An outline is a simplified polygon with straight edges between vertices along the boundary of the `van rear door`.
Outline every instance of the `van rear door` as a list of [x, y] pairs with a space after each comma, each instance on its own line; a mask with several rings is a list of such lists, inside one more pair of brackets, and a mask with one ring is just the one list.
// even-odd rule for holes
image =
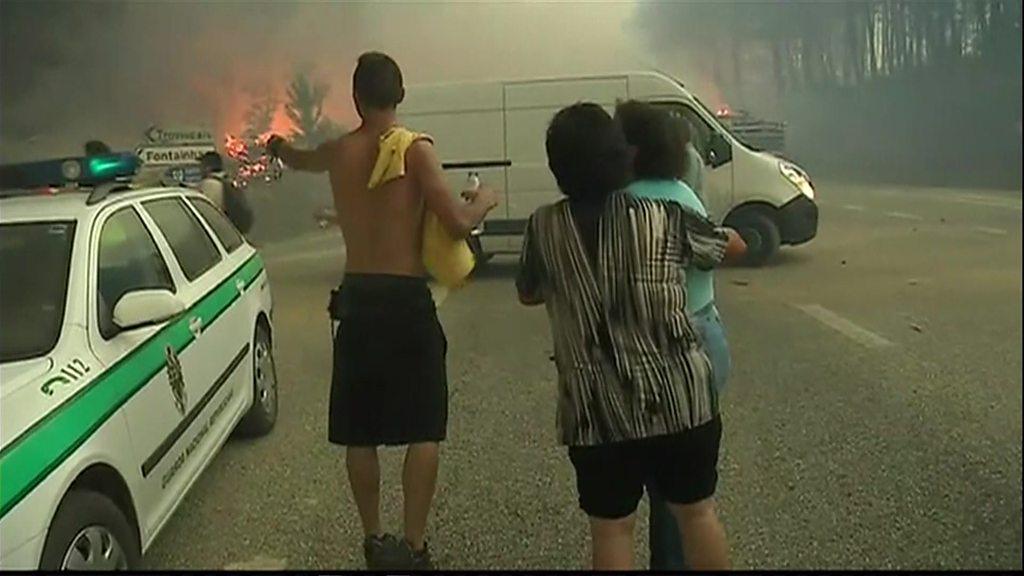
[[[627, 76], [598, 78], [547, 80], [506, 83], [504, 87], [505, 119], [505, 148], [511, 164], [508, 169], [507, 197], [509, 226], [519, 233], [534, 210], [560, 198], [556, 183], [548, 168], [545, 147], [546, 130], [553, 116], [563, 107], [582, 101], [598, 103], [612, 113], [617, 100], [627, 98]], [[522, 239], [518, 235], [509, 247], [516, 250]]]
[[[452, 84], [410, 87], [405, 101], [399, 108], [399, 117], [402, 124], [413, 130], [429, 134], [433, 137], [438, 155], [446, 168], [445, 172], [449, 183], [454, 191], [461, 191], [465, 185], [468, 173], [477, 171], [483, 183], [498, 190], [506, 190], [504, 126], [502, 103], [502, 83], [484, 83]], [[502, 221], [508, 218], [507, 201], [489, 214], [487, 221]]]

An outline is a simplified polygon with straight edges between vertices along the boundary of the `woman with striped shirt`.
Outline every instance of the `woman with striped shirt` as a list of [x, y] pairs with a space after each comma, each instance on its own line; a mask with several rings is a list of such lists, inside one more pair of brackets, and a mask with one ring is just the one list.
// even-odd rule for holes
[[685, 267], [692, 265], [707, 270], [723, 259], [728, 238], [722, 230], [671, 202], [639, 198], [623, 191], [630, 179], [632, 153], [620, 128], [600, 106], [582, 102], [558, 112], [548, 128], [546, 140], [549, 167], [566, 199], [535, 211], [526, 229], [517, 286], [521, 302], [529, 305], [544, 304], [549, 317], [558, 373], [557, 429], [575, 469], [580, 506], [590, 518], [594, 569], [632, 569], [635, 511], [646, 486], [657, 489], [682, 527], [684, 552], [692, 569], [725, 569], [729, 567], [726, 537], [713, 507], [721, 426], [709, 359], [686, 313]]

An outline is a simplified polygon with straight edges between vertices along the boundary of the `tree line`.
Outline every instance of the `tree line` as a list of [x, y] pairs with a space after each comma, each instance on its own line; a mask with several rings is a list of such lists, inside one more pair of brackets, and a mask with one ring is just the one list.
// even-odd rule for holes
[[757, 2], [685, 2], [644, 4], [640, 9], [641, 24], [650, 32], [657, 47], [698, 48], [709, 57], [703, 60], [718, 83], [741, 87], [745, 76], [768, 60], [771, 78], [779, 90], [855, 85], [886, 77], [897, 77], [918, 71], [951, 69], [966, 63], [983, 66], [994, 73], [1021, 75], [1021, 0], [867, 0], [821, 1], [765, 0]]

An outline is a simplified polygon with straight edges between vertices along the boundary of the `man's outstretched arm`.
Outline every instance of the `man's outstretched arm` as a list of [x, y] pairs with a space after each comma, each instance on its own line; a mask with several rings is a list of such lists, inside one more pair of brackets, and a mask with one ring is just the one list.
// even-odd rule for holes
[[412, 144], [406, 153], [406, 166], [423, 196], [427, 209], [433, 212], [452, 237], [460, 239], [468, 237], [472, 231], [499, 202], [498, 195], [491, 189], [482, 187], [476, 192], [464, 192], [463, 196], [467, 201], [463, 202], [454, 197], [441, 169], [441, 164], [431, 143], [425, 139]]
[[267, 149], [270, 154], [282, 160], [286, 165], [295, 170], [319, 173], [327, 171], [330, 163], [330, 151], [333, 141], [324, 142], [312, 150], [302, 150], [294, 147], [281, 137], [274, 134], [267, 142]]

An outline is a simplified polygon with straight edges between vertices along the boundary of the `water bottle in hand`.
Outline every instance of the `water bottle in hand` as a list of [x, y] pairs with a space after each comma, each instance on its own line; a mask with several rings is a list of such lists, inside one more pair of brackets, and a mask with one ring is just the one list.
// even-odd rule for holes
[[[478, 172], [469, 172], [465, 188], [466, 191], [477, 191], [480, 187], [481, 183]], [[471, 236], [479, 236], [482, 232], [482, 224], [473, 229], [471, 232]]]

